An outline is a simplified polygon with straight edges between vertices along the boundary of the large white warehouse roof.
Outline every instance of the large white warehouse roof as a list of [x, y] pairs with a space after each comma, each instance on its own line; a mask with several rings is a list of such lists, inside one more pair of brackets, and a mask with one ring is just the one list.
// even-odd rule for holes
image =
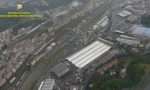
[[81, 68], [85, 66], [100, 56], [109, 50], [111, 47], [110, 45], [103, 43], [105, 42], [96, 41], [86, 47], [82, 49], [74, 54], [66, 58], [66, 59], [76, 66], [76, 67]]

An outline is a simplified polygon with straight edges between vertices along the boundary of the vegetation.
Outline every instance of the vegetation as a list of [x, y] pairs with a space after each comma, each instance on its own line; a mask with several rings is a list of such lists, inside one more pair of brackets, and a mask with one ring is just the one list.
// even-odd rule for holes
[[23, 28], [32, 27], [32, 28], [43, 22], [45, 20], [39, 19], [32, 19], [34, 20], [30, 20], [22, 22], [23, 23], [18, 23], [18, 24], [12, 27], [13, 31], [12, 33], [15, 35], [17, 34], [19, 29]]
[[135, 86], [139, 83], [142, 78], [144, 74], [144, 70], [141, 68], [139, 68], [135, 65], [132, 66], [132, 64], [129, 70], [128, 68], [127, 76], [125, 78], [121, 78], [119, 75], [119, 74], [115, 76], [110, 76], [109, 73], [105, 74], [106, 75], [101, 75], [98, 73], [97, 73], [93, 76], [94, 78], [89, 82], [94, 85], [92, 88], [87, 87], [89, 88], [86, 90], [119, 90], [123, 88], [131, 88]]
[[144, 15], [141, 17], [141, 22], [144, 26], [149, 27], [150, 27], [150, 16]]
[[[129, 56], [128, 58], [128, 61], [127, 74], [125, 78], [121, 78], [119, 74], [121, 69], [125, 63], [126, 62], [125, 59], [127, 59], [126, 57], [123, 57], [122, 59], [119, 64], [112, 68], [112, 69], [116, 71], [118, 73], [114, 76], [110, 76], [109, 74], [110, 70], [109, 70], [103, 75], [102, 75], [99, 73], [95, 73], [89, 82], [88, 86], [87, 85], [87, 90], [120, 90], [124, 88], [132, 88], [136, 87], [139, 83], [139, 82], [145, 78], [144, 75], [150, 72], [147, 72], [144, 66], [141, 67], [141, 63], [142, 65], [146, 64], [144, 65], [150, 64], [150, 53], [148, 54], [143, 55]], [[89, 87], [91, 85], [93, 85], [93, 87]], [[124, 58], [124, 61], [121, 61], [123, 60]]]
[[43, 11], [55, 8], [59, 6], [66, 5], [72, 2], [74, 0], [45, 0], [45, 3], [44, 3], [40, 0], [38, 0], [34, 1], [36, 0], [32, 0], [30, 1], [24, 5], [25, 9], [28, 11], [34, 11], [34, 9], [37, 9], [42, 11], [45, 10]]
[[[29, 11], [33, 12], [38, 11], [43, 12], [43, 14], [44, 14], [46, 10], [47, 10], [47, 11], [51, 9], [56, 8], [59, 6], [65, 6], [69, 4], [75, 0], [43, 0], [45, 1], [37, 0], [31, 0], [27, 2], [25, 4], [24, 2], [23, 8], [24, 6], [24, 11]], [[17, 28], [20, 27], [20, 22], [21, 23], [22, 23], [23, 26], [24, 22], [23, 24], [22, 21], [24, 20], [24, 19], [18, 18], [0, 18], [0, 32], [5, 30], [13, 26], [17, 26]], [[16, 7], [14, 6], [6, 8], [0, 8], [1, 12], [0, 12], [1, 14], [6, 13], [9, 11], [9, 12], [12, 11], [16, 11]], [[87, 0], [77, 0], [83, 2], [87, 2]], [[30, 19], [26, 19], [27, 20], [32, 20]], [[35, 23], [37, 22], [36, 20]], [[16, 25], [18, 25], [19, 23], [19, 26]], [[26, 24], [27, 24], [26, 22], [25, 25]]]
[[15, 24], [19, 23], [21, 20], [20, 19], [12, 18], [0, 18], [0, 32], [5, 30], [14, 25]]

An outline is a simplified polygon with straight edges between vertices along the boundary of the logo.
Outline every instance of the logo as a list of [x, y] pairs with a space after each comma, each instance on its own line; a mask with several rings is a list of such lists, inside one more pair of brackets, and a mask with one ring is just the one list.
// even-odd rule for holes
[[17, 4], [17, 10], [22, 10], [23, 9], [23, 5], [21, 4]]

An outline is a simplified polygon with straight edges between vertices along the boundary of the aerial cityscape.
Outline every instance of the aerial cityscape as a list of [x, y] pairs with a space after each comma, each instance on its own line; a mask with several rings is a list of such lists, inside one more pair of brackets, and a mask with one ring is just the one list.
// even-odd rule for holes
[[0, 0], [0, 90], [150, 90], [150, 0]]

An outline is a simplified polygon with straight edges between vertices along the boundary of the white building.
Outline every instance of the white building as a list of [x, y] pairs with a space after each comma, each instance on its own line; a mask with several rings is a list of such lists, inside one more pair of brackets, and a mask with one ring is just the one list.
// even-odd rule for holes
[[96, 41], [86, 47], [77, 52], [70, 56], [66, 58], [66, 59], [76, 66], [76, 67], [81, 68], [85, 67], [87, 65], [96, 59], [101, 56], [109, 50], [110, 50], [111, 46], [111, 45], [105, 43], [100, 41]]
[[56, 89], [56, 87], [55, 80], [53, 79], [47, 79], [44, 81], [42, 81], [38, 89], [39, 90], [52, 90]]
[[93, 26], [93, 30], [95, 30], [100, 27], [104, 28], [105, 27], [108, 25], [109, 20], [107, 16], [106, 16], [99, 21]]
[[141, 45], [141, 41], [139, 40], [132, 39], [120, 38], [115, 39], [122, 44], [124, 44], [137, 47], [137, 46], [144, 47], [142, 43]]
[[117, 15], [123, 18], [127, 17], [131, 15], [132, 15], [132, 13], [126, 10], [122, 10], [124, 11], [119, 12]]

